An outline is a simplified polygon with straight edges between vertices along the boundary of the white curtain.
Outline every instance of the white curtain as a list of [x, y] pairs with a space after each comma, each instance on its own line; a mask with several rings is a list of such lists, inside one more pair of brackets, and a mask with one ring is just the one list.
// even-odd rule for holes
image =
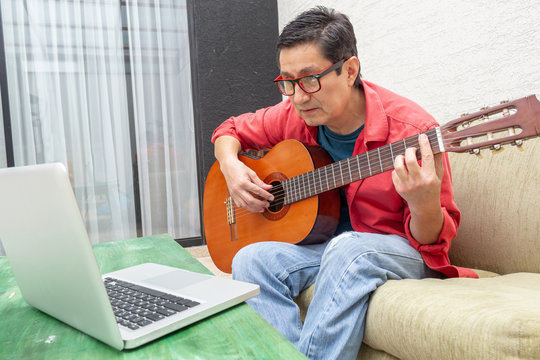
[[196, 237], [200, 235], [200, 228], [194, 128], [192, 101], [191, 78], [188, 29], [186, 5], [185, 0], [155, 0], [151, 2], [127, 1], [127, 19], [129, 32], [131, 74], [137, 132], [137, 156], [140, 184], [143, 234], [168, 233], [176, 238]]
[[[93, 243], [137, 237], [136, 204], [133, 177], [132, 151], [136, 153], [140, 186], [143, 236], [167, 232], [176, 238], [200, 235], [196, 181], [186, 9], [175, 1], [170, 0], [168, 5], [159, 0], [127, 1], [127, 6], [116, 0], [1, 0], [15, 162], [15, 166], [60, 161], [68, 168], [79, 206]], [[130, 146], [130, 103], [133, 107], [136, 132], [136, 150]], [[130, 22], [126, 30], [126, 18]]]

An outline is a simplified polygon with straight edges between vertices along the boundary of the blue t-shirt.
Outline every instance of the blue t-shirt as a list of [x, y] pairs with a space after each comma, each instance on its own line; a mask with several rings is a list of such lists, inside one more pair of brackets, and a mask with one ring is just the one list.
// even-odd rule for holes
[[[332, 131], [323, 125], [318, 127], [318, 132], [317, 141], [321, 147], [329, 153], [334, 162], [336, 162], [352, 156], [357, 138], [365, 126], [363, 125], [355, 131], [349, 134], [341, 135]], [[334, 235], [337, 235], [343, 232], [353, 230], [350, 219], [349, 211], [344, 190], [342, 187], [340, 191], [341, 207], [339, 223]]]

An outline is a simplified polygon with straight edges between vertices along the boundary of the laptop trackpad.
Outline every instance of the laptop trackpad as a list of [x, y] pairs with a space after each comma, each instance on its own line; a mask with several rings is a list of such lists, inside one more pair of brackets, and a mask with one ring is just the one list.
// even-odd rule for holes
[[212, 276], [190, 272], [186, 272], [179, 270], [168, 272], [168, 273], [145, 279], [144, 278], [144, 283], [170, 289], [173, 290], [177, 290], [209, 279]]

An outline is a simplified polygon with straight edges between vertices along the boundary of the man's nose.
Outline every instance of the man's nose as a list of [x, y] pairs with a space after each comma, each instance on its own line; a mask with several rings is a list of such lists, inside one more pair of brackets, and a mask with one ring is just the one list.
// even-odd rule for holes
[[292, 96], [292, 100], [296, 103], [303, 103], [309, 100], [311, 95], [303, 90], [300, 85], [295, 83], [294, 85], [295, 87], [295, 91], [293, 95]]

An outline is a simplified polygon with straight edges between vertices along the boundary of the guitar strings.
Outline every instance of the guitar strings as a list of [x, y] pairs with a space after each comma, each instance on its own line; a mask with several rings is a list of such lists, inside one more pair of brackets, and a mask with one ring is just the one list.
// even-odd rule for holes
[[[282, 186], [268, 190], [275, 197], [271, 204], [279, 204], [288, 205], [322, 193], [329, 190], [338, 188], [353, 182], [394, 169], [393, 161], [397, 155], [404, 155], [405, 149], [413, 146], [418, 147], [417, 134], [400, 141], [380, 147], [344, 160], [338, 161], [302, 174], [292, 177], [281, 182]], [[332, 187], [322, 190], [328, 186], [323, 186], [324, 180], [319, 176], [315, 179], [315, 172], [321, 173], [324, 170], [326, 178], [329, 175], [327, 169], [331, 169], [332, 183]], [[339, 176], [335, 176], [335, 170], [340, 164], [347, 163], [349, 176], [344, 177], [342, 172]], [[438, 136], [434, 128], [425, 133], [433, 146], [434, 144], [438, 145]], [[236, 212], [235, 217], [240, 218], [246, 215], [259, 213], [254, 213], [244, 208], [239, 207], [235, 205]], [[442, 139], [444, 147], [455, 141], [464, 141], [462, 136], [451, 136]], [[374, 155], [379, 156], [378, 166], [372, 169], [369, 159]], [[352, 179], [351, 172], [357, 172], [361, 173], [370, 173], [370, 176], [356, 178]], [[285, 204], [284, 201], [288, 193], [296, 195], [295, 199], [289, 203]], [[390, 155], [392, 160], [390, 165], [384, 165], [381, 158]], [[485, 131], [468, 135], [472, 137], [486, 135]], [[291, 189], [285, 189], [284, 183], [291, 183]], [[363, 163], [358, 166], [359, 162], [359, 157], [364, 157]], [[403, 141], [405, 146], [402, 150], [393, 148], [397, 146], [403, 147]], [[322, 191], [315, 190], [316, 193], [311, 194], [313, 188], [318, 188]], [[414, 144], [408, 144], [407, 141], [414, 141]], [[341, 183], [335, 179], [341, 177]], [[446, 126], [441, 126], [442, 129], [446, 129]], [[297, 181], [297, 185], [292, 183]], [[350, 178], [346, 181], [345, 182], [345, 178]], [[364, 165], [367, 160], [368, 164]], [[437, 142], [433, 143], [435, 139]]]
[[[274, 196], [274, 200], [270, 203], [286, 205], [284, 200], [287, 194], [291, 194], [293, 199], [290, 204], [316, 195], [311, 193], [313, 188], [319, 188], [322, 190], [316, 193], [321, 193], [331, 189], [339, 188], [345, 184], [343, 173], [340, 168], [341, 182], [337, 181], [335, 173], [340, 164], [340, 162], [336, 162], [306, 173], [284, 180], [278, 188], [270, 189], [269, 192]], [[367, 153], [356, 155], [365, 157], [364, 162], [368, 160], [368, 165], [359, 165], [359, 158], [354, 159], [352, 163], [346, 159], [341, 161], [341, 164], [348, 162], [346, 166], [349, 170], [349, 173], [360, 170], [361, 173], [373, 173], [370, 167], [368, 157], [372, 155]], [[396, 142], [394, 147], [398, 146], [403, 149], [395, 149], [396, 155], [404, 153], [405, 148], [417, 145], [417, 135], [401, 140], [405, 143]], [[248, 209], [240, 208], [235, 205], [236, 210], [236, 219], [251, 213]], [[393, 163], [389, 166], [382, 165], [382, 161], [379, 161], [380, 165], [377, 170], [377, 173], [383, 172], [393, 168]], [[389, 150], [378, 150], [379, 160], [381, 156], [386, 156], [392, 153], [393, 149]], [[319, 176], [324, 171], [327, 185], [323, 186], [324, 180]], [[329, 187], [328, 171], [330, 171], [332, 185]], [[427, 134], [431, 141], [437, 134]], [[411, 141], [411, 137], [415, 142], [415, 144], [407, 144], [407, 140]], [[348, 183], [357, 181], [350, 176]], [[315, 172], [320, 174], [315, 180]], [[286, 189], [287, 184], [291, 184], [290, 189]], [[323, 191], [323, 187], [328, 189]]]
[[[345, 185], [343, 179], [344, 179], [343, 174], [341, 174], [342, 182], [341, 180], [342, 185], [337, 185], [335, 178], [332, 182], [333, 184], [329, 189], [322, 191], [322, 183], [324, 182], [319, 176], [318, 180], [309, 178], [309, 175], [316, 171], [321, 172], [321, 169], [326, 168], [331, 168], [332, 175], [334, 175], [339, 162], [337, 162], [314, 170], [307, 173], [301, 174], [292, 178], [285, 180], [285, 182], [290, 181], [295, 179], [302, 182], [301, 184], [292, 184], [292, 193], [297, 195], [300, 194], [300, 197], [290, 202], [293, 203], [308, 198], [331, 189], [338, 188]], [[269, 191], [274, 197], [274, 201], [271, 203], [281, 203], [286, 196], [285, 193], [284, 186], [280, 186], [275, 192], [275, 188]], [[362, 168], [367, 173], [369, 166], [362, 166], [358, 167], [358, 162], [354, 161], [353, 166], [350, 166], [350, 160], [346, 167], [349, 167], [349, 171], [358, 171], [359, 168], [362, 173]], [[379, 148], [388, 147], [388, 149], [379, 150], [377, 155], [385, 156], [392, 154], [393, 150], [389, 148], [389, 144]], [[252, 212], [246, 209], [234, 206], [238, 209], [236, 213], [237, 218], [241, 217]], [[383, 166], [381, 161], [378, 162], [382, 165], [379, 168], [383, 171], [377, 170], [377, 174], [394, 168], [393, 163], [389, 166], [384, 164]], [[437, 138], [437, 134], [429, 131], [426, 133], [431, 141]], [[316, 194], [311, 194], [310, 188], [317, 187], [321, 188], [321, 191]], [[404, 139], [405, 143], [412, 138], [416, 142], [412, 145], [417, 145], [417, 135]], [[366, 159], [373, 154], [362, 153], [356, 156], [364, 156]], [[396, 155], [403, 155], [405, 149], [401, 149], [404, 151], [396, 151]], [[406, 143], [404, 148], [411, 147], [411, 145]], [[362, 179], [360, 178], [356, 180], [348, 181], [347, 183], [353, 182]], [[400, 142], [396, 142], [394, 146], [398, 144], [403, 147]], [[306, 184], [305, 177], [307, 177], [307, 187]], [[326, 169], [325, 171], [326, 176], [328, 175]], [[372, 151], [377, 151], [377, 149], [373, 149]], [[370, 168], [369, 172], [372, 172]], [[316, 175], [312, 175], [313, 178]], [[300, 189], [304, 187], [304, 190]]]

